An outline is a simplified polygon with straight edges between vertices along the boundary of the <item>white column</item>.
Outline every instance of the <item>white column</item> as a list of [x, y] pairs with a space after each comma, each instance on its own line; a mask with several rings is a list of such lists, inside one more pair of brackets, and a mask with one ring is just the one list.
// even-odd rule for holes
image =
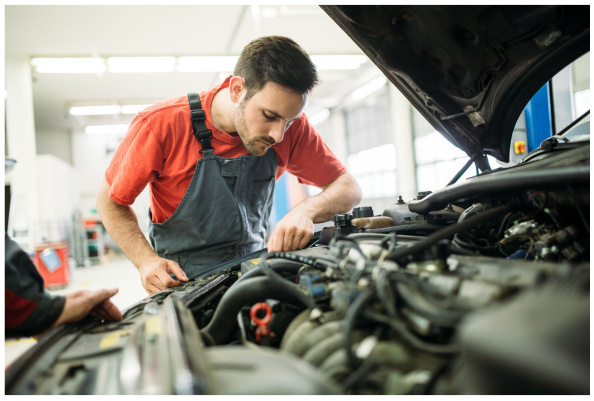
[[390, 113], [392, 132], [392, 140], [395, 146], [396, 152], [397, 186], [398, 190], [398, 194], [402, 196], [405, 201], [412, 199], [417, 194], [416, 183], [415, 162], [411, 105], [401, 92], [392, 85], [388, 84], [389, 90], [388, 94], [390, 107]]
[[9, 236], [15, 234], [14, 239], [26, 250], [32, 252], [35, 244], [40, 242], [38, 226], [38, 208], [36, 170], [36, 145], [34, 119], [32, 86], [30, 66], [26, 58], [21, 59], [7, 58], [5, 62], [6, 96], [6, 133], [7, 145], [6, 154], [18, 161], [11, 173], [11, 205], [9, 225]]
[[347, 153], [347, 146], [346, 125], [342, 109], [338, 108], [332, 108], [330, 116], [331, 136], [333, 137], [326, 142], [336, 156], [340, 160], [346, 165]]

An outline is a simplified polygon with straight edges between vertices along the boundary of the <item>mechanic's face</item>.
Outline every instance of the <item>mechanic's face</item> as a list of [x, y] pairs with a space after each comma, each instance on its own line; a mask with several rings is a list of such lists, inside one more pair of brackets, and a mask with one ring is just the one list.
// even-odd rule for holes
[[247, 101], [242, 97], [233, 112], [233, 121], [237, 132], [249, 153], [256, 156], [263, 156], [271, 146], [282, 141], [285, 131], [289, 128], [293, 121], [300, 117], [307, 101], [307, 94], [299, 94], [286, 87], [269, 81], [261, 90], [256, 93]]

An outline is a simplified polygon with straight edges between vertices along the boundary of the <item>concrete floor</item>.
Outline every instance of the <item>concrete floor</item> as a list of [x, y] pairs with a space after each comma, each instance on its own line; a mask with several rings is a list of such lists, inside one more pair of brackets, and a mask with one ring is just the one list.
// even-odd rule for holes
[[[120, 291], [111, 299], [117, 307], [123, 310], [148, 296], [141, 283], [139, 273], [129, 260], [122, 254], [112, 254], [103, 258], [101, 264], [97, 264], [86, 267], [80, 267], [73, 270], [68, 286], [61, 289], [48, 290], [51, 294], [62, 295], [79, 290], [94, 290], [117, 287]], [[21, 338], [16, 340], [5, 340], [5, 347], [5, 368], [37, 342], [31, 338]]]

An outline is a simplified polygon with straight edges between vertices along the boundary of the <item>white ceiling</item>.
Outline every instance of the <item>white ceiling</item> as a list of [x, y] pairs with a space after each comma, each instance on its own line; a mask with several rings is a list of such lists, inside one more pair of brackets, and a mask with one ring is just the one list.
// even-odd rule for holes
[[[253, 6], [159, 5], [107, 6], [85, 5], [38, 6], [10, 5], [5, 7], [5, 57], [26, 60], [33, 56], [89, 57], [94, 56], [176, 56], [237, 55], [248, 42], [257, 37], [267, 35], [283, 35], [293, 38], [310, 54], [363, 54], [360, 50], [340, 28], [317, 6]], [[132, 74], [43, 74], [32, 72], [32, 81], [36, 131], [81, 130], [83, 121], [67, 114], [67, 105], [74, 102], [92, 102], [151, 103], [157, 100], [208, 89], [219, 82], [219, 73], [184, 73], [180, 72]], [[336, 105], [342, 97], [378, 70], [367, 61], [360, 71], [321, 72], [322, 84], [313, 91], [307, 111], [310, 115], [322, 108]]]

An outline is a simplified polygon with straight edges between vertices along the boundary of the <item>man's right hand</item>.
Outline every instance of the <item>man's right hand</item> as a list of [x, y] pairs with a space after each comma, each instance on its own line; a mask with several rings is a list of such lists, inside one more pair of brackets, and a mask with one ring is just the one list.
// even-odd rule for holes
[[[139, 272], [141, 276], [142, 285], [149, 294], [151, 294], [173, 287], [179, 286], [183, 280], [184, 283], [190, 280], [176, 262], [158, 257], [144, 264], [139, 267]], [[178, 280], [171, 278], [170, 274], [174, 274], [178, 279]]]

